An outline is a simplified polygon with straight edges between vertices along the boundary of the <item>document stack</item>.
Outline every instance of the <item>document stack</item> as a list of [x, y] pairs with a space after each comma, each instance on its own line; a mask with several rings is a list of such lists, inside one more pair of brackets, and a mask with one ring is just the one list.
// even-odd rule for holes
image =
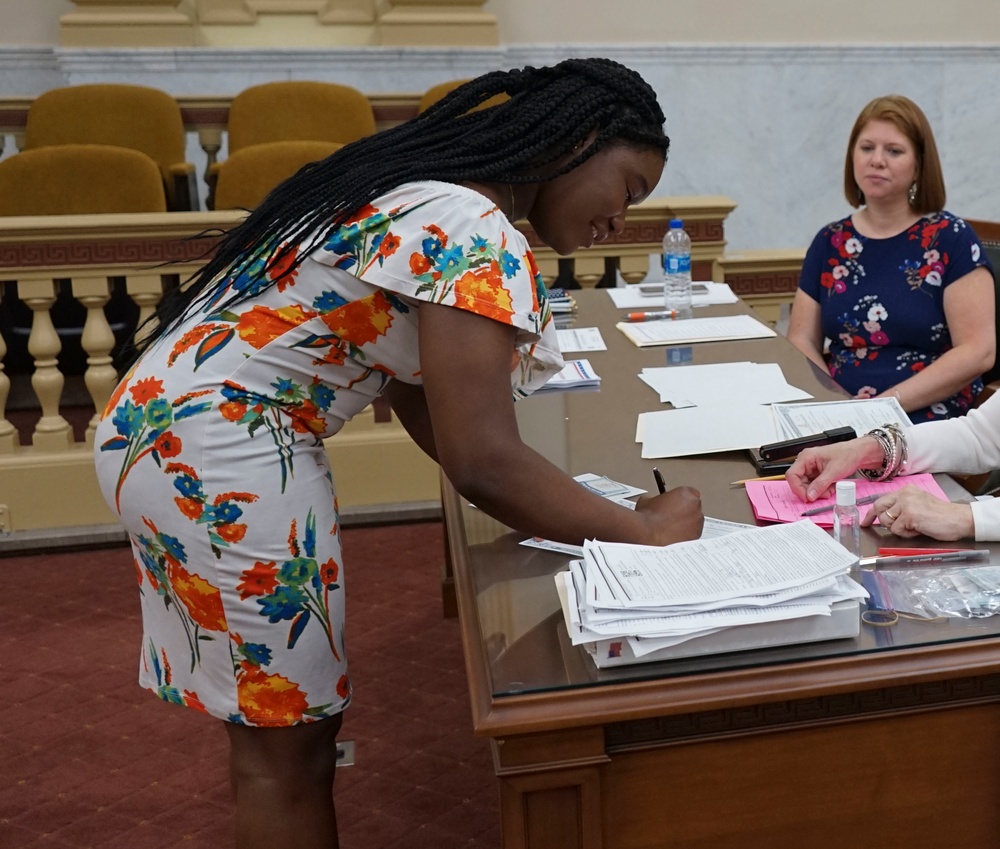
[[866, 590], [847, 576], [855, 557], [809, 520], [789, 524], [748, 530], [661, 547], [585, 542], [583, 560], [572, 561], [570, 571], [555, 576], [571, 643], [586, 646], [598, 668], [855, 636], [859, 633], [859, 600], [867, 598]]

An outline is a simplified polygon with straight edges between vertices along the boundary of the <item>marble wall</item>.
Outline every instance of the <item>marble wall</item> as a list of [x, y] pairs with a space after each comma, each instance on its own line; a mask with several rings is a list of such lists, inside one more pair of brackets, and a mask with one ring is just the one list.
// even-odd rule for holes
[[[548, 64], [571, 55], [604, 55], [635, 67], [659, 93], [672, 143], [669, 163], [655, 195], [725, 194], [739, 204], [727, 223], [728, 252], [806, 246], [819, 226], [850, 211], [841, 193], [843, 160], [850, 127], [862, 106], [874, 96], [894, 92], [908, 95], [924, 108], [936, 133], [948, 188], [948, 209], [964, 217], [1000, 220], [1000, 158], [996, 139], [1000, 122], [1000, 45], [739, 45], [735, 44], [581, 45], [531, 45], [463, 50], [427, 48], [250, 49], [76, 50], [65, 48], [0, 47], [0, 95], [33, 95], [56, 85], [117, 81], [156, 86], [177, 95], [233, 94], [250, 85], [274, 79], [312, 79], [345, 82], [369, 93], [419, 92], [440, 81], [523, 64]], [[202, 155], [193, 137], [189, 157], [197, 163]]]

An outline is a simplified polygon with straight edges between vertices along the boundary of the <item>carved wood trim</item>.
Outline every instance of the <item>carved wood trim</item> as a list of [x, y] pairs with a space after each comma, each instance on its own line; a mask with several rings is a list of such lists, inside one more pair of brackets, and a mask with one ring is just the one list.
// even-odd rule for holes
[[725, 282], [731, 287], [735, 294], [742, 298], [757, 296], [779, 294], [794, 294], [798, 286], [798, 272], [762, 272], [733, 275], [725, 274]]
[[610, 751], [724, 735], [735, 735], [774, 730], [820, 722], [861, 718], [875, 714], [905, 713], [972, 703], [1000, 701], [1000, 673], [878, 689], [854, 693], [845, 693], [814, 698], [618, 723], [607, 726], [605, 730], [606, 748]]
[[26, 268], [109, 265], [152, 266], [163, 263], [192, 262], [200, 260], [215, 247], [219, 237], [198, 237], [190, 239], [140, 238], [122, 239], [100, 239], [73, 241], [0, 242], [0, 268]]

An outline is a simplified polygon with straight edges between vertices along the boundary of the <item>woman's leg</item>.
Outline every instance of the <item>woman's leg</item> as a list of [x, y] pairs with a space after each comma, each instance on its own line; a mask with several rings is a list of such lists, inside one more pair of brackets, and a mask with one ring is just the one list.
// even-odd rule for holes
[[336, 736], [341, 726], [342, 715], [289, 727], [268, 728], [226, 723], [230, 744], [230, 766], [236, 804], [235, 821], [236, 846], [240, 849], [272, 849], [277, 845], [293, 846], [297, 849], [336, 849], [338, 842], [332, 790], [336, 766]]

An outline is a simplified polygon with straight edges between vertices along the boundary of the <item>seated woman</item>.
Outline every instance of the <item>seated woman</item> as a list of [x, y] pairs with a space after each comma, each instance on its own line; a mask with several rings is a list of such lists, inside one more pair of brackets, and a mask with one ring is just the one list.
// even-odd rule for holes
[[[845, 160], [844, 187], [848, 203], [858, 211], [823, 228], [813, 241], [805, 259], [789, 322], [788, 339], [856, 398], [895, 396], [914, 422], [964, 415], [972, 406], [983, 385], [980, 376], [993, 366], [995, 355], [994, 285], [988, 261], [976, 235], [966, 222], [944, 210], [945, 188], [936, 145], [926, 117], [916, 104], [903, 96], [893, 95], [874, 99], [862, 110], [852, 129]], [[824, 339], [831, 340], [824, 355]]]
[[[895, 476], [928, 472], [967, 474], [981, 473], [1000, 468], [1000, 394], [996, 394], [964, 417], [923, 423], [904, 430], [893, 427], [879, 428], [854, 440], [802, 451], [785, 475], [791, 489], [801, 500], [810, 501], [829, 493], [834, 483], [858, 472], [872, 480], [887, 480]], [[915, 486], [907, 486], [883, 496], [872, 504], [862, 521], [862, 526], [870, 526], [877, 516], [882, 525], [898, 536], [909, 537], [925, 535], [942, 541], [973, 537], [978, 541], [1000, 541], [1000, 499], [959, 503], [944, 501]]]

